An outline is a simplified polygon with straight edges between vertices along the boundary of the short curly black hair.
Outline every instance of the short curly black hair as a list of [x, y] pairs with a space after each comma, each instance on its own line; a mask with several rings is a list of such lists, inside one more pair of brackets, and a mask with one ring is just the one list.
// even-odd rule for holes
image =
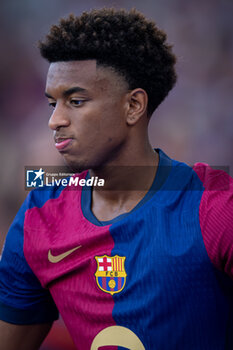
[[50, 62], [92, 59], [96, 59], [98, 65], [110, 66], [117, 72], [124, 76], [130, 90], [137, 88], [142, 88], [148, 93], [148, 116], [150, 116], [157, 107], [165, 98], [176, 82], [176, 75], [174, 67], [176, 60], [176, 56], [172, 53], [171, 46], [166, 43], [166, 34], [157, 28], [154, 22], [148, 20], [139, 12], [133, 9], [128, 12], [125, 10], [116, 10], [112, 8], [102, 8], [104, 9], [93, 10], [89, 12], [84, 12], [78, 17], [71, 15], [66, 19], [61, 19], [59, 25], [53, 25], [44, 42], [39, 42], [40, 51], [42, 56]]

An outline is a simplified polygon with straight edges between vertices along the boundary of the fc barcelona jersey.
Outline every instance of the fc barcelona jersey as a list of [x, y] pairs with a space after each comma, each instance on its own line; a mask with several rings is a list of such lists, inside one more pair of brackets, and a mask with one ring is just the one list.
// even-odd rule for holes
[[[146, 350], [233, 350], [233, 180], [221, 170], [213, 170], [207, 164], [198, 163], [193, 168], [171, 159], [159, 149], [159, 165], [152, 187], [132, 211], [105, 222], [99, 221], [91, 211], [92, 188], [69, 189], [61, 186], [31, 191], [14, 220], [6, 239], [0, 263], [0, 319], [15, 324], [33, 324], [54, 321], [60, 312], [78, 350], [117, 349]], [[86, 178], [89, 172], [83, 172], [78, 178]]]

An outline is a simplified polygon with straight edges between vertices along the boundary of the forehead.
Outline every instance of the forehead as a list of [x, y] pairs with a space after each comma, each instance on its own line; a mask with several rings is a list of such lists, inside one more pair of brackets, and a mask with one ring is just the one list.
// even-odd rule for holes
[[77, 61], [59, 62], [51, 63], [47, 74], [46, 91], [48, 92], [55, 89], [63, 90], [69, 88], [73, 86], [78, 86], [88, 90], [93, 90], [98, 87], [102, 89], [117, 88], [125, 88], [126, 84], [125, 80], [112, 69], [109, 67], [100, 67], [96, 65], [96, 60], [84, 60], [82, 61]]

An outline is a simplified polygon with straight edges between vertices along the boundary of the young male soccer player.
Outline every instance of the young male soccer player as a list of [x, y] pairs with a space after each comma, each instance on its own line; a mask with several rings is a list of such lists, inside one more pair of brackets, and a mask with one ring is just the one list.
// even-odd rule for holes
[[60, 311], [78, 350], [95, 350], [105, 346], [109, 349], [154, 350], [214, 350], [233, 349], [233, 205], [232, 180], [224, 172], [212, 170], [208, 165], [198, 164], [193, 168], [171, 159], [160, 149], [153, 150], [148, 140], [147, 127], [151, 114], [166, 96], [176, 81], [174, 68], [175, 58], [165, 41], [166, 35], [139, 13], [103, 9], [62, 20], [58, 26], [53, 26], [45, 41], [40, 44], [41, 55], [50, 62], [45, 93], [53, 110], [49, 124], [54, 133], [55, 145], [67, 163], [81, 173], [80, 177], [96, 176], [107, 180], [103, 191], [88, 188], [71, 190], [61, 186], [46, 190], [36, 190], [31, 192], [14, 220], [7, 237], [0, 265], [0, 337], [0, 350], [37, 350]]

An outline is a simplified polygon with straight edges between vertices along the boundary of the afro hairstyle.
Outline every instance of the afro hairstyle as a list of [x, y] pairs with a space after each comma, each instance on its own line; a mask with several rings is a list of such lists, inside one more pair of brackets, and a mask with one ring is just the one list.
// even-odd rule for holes
[[161, 30], [156, 27], [155, 23], [146, 19], [141, 13], [134, 9], [128, 12], [125, 10], [116, 10], [112, 8], [105, 8], [82, 13], [78, 18], [72, 14], [66, 19], [62, 18], [58, 25], [53, 25], [50, 30], [44, 41], [39, 41], [39, 48], [42, 56], [50, 62], [96, 59], [97, 65], [108, 66], [112, 67], [115, 71], [125, 78], [129, 89], [141, 88], [145, 90], [148, 96], [148, 106], [147, 113], [150, 117], [153, 112], [164, 99], [173, 87], [176, 81], [176, 75], [174, 67], [176, 60], [176, 56], [172, 53], [171, 46], [166, 43], [166, 34]]

